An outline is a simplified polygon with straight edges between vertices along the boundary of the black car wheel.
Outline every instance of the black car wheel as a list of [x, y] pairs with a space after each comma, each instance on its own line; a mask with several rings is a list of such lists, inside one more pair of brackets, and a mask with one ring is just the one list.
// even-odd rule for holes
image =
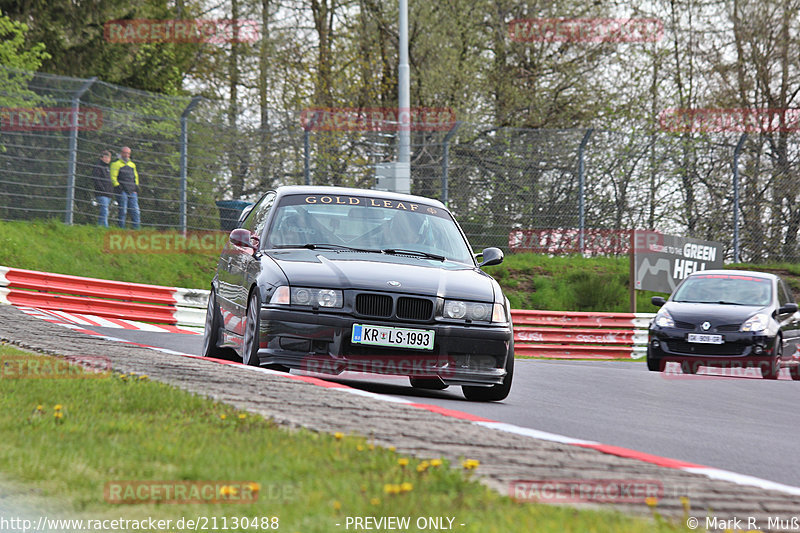
[[774, 356], [770, 361], [761, 362], [760, 367], [762, 378], [774, 380], [778, 378], [780, 372], [782, 355], [782, 340], [779, 335], [775, 340], [775, 344], [773, 348]]
[[259, 342], [261, 298], [257, 289], [251, 292], [248, 302], [246, 317], [244, 340], [242, 348], [242, 361], [245, 365], [254, 366], [260, 366], [258, 354]]
[[462, 390], [465, 397], [471, 401], [480, 401], [484, 402], [493, 401], [499, 401], [505, 399], [509, 394], [513, 378], [514, 362], [514, 344], [512, 339], [506, 361], [506, 369], [507, 373], [501, 384], [493, 385], [489, 387], [467, 386], [462, 386]]
[[800, 380], [800, 365], [794, 365], [789, 368], [789, 372], [792, 379], [793, 380]]
[[229, 360], [237, 359], [237, 355], [233, 349], [227, 348], [220, 348], [218, 345], [220, 338], [219, 332], [222, 326], [222, 320], [221, 313], [216, 301], [215, 292], [212, 286], [209, 296], [205, 322], [202, 353], [203, 357], [208, 357]]
[[409, 380], [412, 387], [415, 388], [430, 390], [443, 390], [449, 387], [444, 383], [441, 379], [437, 378], [420, 378], [410, 377]]
[[652, 356], [650, 347], [648, 347], [646, 356], [647, 366], [648, 370], [652, 372], [660, 372], [664, 370], [665, 366], [660, 359]]

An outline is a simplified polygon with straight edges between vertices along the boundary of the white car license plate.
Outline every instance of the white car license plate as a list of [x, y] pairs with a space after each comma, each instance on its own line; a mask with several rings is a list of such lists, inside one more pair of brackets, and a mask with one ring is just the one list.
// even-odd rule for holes
[[417, 349], [432, 350], [434, 346], [434, 330], [411, 329], [377, 326], [362, 324], [354, 324], [351, 338], [351, 342], [355, 344], [361, 344], [392, 347]]
[[723, 344], [724, 342], [722, 335], [702, 334], [698, 334], [690, 333], [687, 338], [688, 342], [694, 343], [713, 344]]

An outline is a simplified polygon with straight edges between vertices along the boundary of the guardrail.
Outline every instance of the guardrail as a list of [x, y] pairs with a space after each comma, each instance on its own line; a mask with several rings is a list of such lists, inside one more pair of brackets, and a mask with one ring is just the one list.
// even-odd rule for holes
[[[0, 266], [0, 303], [148, 322], [185, 326], [204, 326], [208, 290], [159, 286], [115, 281], [19, 269]], [[520, 355], [565, 359], [606, 359], [643, 357], [646, 349], [648, 324], [654, 315], [649, 313], [606, 313], [528, 310], [511, 310], [514, 326], [515, 352]]]
[[647, 328], [654, 314], [650, 313], [614, 313], [520, 310], [512, 310], [512, 317], [514, 324], [515, 352], [520, 355], [565, 359], [593, 359], [640, 358], [645, 356], [647, 341]]
[[7, 304], [90, 314], [104, 317], [121, 318], [147, 322], [187, 326], [204, 326], [208, 291], [106, 280], [12, 268], [0, 266], [0, 304]]

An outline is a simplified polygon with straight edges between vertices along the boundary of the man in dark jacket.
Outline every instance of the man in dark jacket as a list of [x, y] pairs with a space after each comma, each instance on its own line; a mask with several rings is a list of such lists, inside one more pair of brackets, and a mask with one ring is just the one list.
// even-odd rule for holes
[[133, 228], [138, 230], [140, 223], [140, 216], [138, 203], [139, 177], [135, 164], [130, 160], [131, 150], [129, 147], [123, 147], [120, 152], [120, 159], [111, 164], [110, 169], [110, 177], [113, 185], [119, 196], [119, 200], [118, 223], [121, 228], [125, 228], [126, 214], [129, 209], [131, 212], [131, 219]]
[[98, 224], [102, 226], [108, 227], [108, 221], [109, 207], [113, 193], [113, 187], [111, 179], [109, 166], [111, 159], [111, 152], [105, 149], [101, 154], [100, 158], [93, 168], [92, 177], [94, 184], [96, 201], [99, 205], [99, 211]]

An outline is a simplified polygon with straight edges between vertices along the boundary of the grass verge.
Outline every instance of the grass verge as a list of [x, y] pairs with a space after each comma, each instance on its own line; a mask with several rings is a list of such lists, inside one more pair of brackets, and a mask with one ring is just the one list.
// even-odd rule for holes
[[[0, 346], [0, 357], [4, 364], [0, 385], [0, 471], [43, 495], [42, 501], [55, 500], [71, 514], [62, 518], [143, 520], [150, 517], [173, 520], [170, 531], [178, 531], [177, 520], [203, 517], [230, 531], [264, 530], [263, 517], [278, 517], [279, 531], [318, 532], [345, 531], [347, 517], [411, 517], [411, 524], [419, 517], [453, 517], [454, 529], [466, 532], [575, 532], [596, 531], [639, 532], [683, 530], [661, 520], [653, 522], [608, 511], [579, 511], [572, 508], [517, 502], [493, 492], [476, 481], [474, 472], [452, 464], [412, 459], [374, 445], [366, 437], [320, 434], [308, 430], [288, 431], [260, 417], [139, 376], [108, 373], [89, 376], [85, 379], [46, 379], [41, 370], [56, 365], [52, 357], [26, 353], [7, 346]], [[257, 501], [242, 503], [148, 503], [120, 504], [107, 501], [104, 491], [130, 481], [174, 484], [217, 481], [227, 488], [248, 486], [258, 494]], [[20, 367], [20, 357], [39, 373], [8, 370]], [[246, 517], [249, 527], [234, 527], [234, 521], [240, 526]], [[70, 372], [72, 378], [84, 375]]]

